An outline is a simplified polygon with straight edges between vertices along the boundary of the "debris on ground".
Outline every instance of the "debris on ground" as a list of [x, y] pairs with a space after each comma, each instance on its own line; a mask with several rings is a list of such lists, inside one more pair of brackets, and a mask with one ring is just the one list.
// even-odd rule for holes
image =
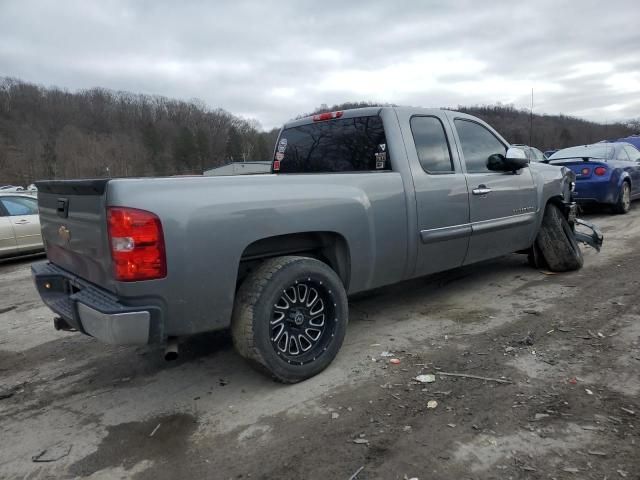
[[564, 470], [562, 471], [569, 473], [579, 473], [579, 469], [574, 467], [567, 467], [562, 469]]
[[335, 412], [332, 412], [331, 417], [333, 419], [338, 419], [339, 417], [339, 413]]
[[431, 400], [427, 402], [427, 408], [429, 409], [433, 409], [437, 408], [438, 404], [439, 403], [435, 400]]
[[399, 364], [401, 363], [400, 359], [396, 358], [391, 358], [389, 361], [389, 363], [394, 364]]
[[391, 352], [387, 351], [383, 351], [380, 355], [382, 357], [392, 357], [395, 355]]
[[513, 383], [509, 380], [496, 378], [477, 376], [477, 375], [457, 373], [443, 372], [437, 372], [438, 375], [456, 377], [467, 378], [487, 381], [491, 381], [499, 383], [509, 384]]
[[589, 450], [588, 453], [588, 454], [596, 456], [606, 456], [607, 454], [606, 452], [598, 451], [593, 451]]
[[61, 445], [55, 445], [42, 451], [36, 455], [32, 456], [32, 461], [38, 463], [54, 462], [59, 460], [69, 455], [72, 449], [72, 445], [65, 447]]
[[10, 398], [15, 394], [15, 391], [13, 390], [4, 390], [0, 391], [0, 400], [2, 400]]
[[159, 423], [150, 434], [149, 437], [153, 437], [155, 434], [159, 429], [161, 425], [161, 423]]
[[530, 346], [534, 345], [535, 341], [534, 340], [534, 335], [530, 332], [528, 332], [526, 336], [517, 342], [520, 343], [518, 344]]
[[358, 444], [369, 444], [369, 440], [368, 440], [365, 438], [357, 438], [353, 440], [353, 443]]
[[624, 407], [621, 407], [621, 410], [631, 415], [635, 415], [636, 412], [634, 410], [628, 409]]
[[363, 471], [365, 467], [363, 466], [361, 466], [356, 472], [349, 477], [349, 480], [355, 480], [359, 474]]
[[431, 383], [435, 382], [436, 378], [435, 375], [431, 374], [423, 374], [416, 376], [414, 379], [421, 383]]

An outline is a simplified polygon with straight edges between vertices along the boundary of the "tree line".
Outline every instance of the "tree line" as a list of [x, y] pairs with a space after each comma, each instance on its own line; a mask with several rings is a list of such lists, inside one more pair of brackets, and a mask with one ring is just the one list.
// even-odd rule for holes
[[[204, 170], [231, 162], [254, 160], [271, 160], [278, 130], [263, 131], [257, 121], [239, 117], [221, 109], [212, 109], [199, 100], [181, 101], [164, 97], [113, 91], [100, 88], [71, 92], [57, 88], [48, 88], [10, 78], [0, 78], [0, 184], [27, 185], [38, 179], [93, 178], [102, 177], [201, 174]], [[461, 107], [457, 110], [480, 117], [493, 126], [510, 142], [530, 144], [543, 150], [618, 138], [640, 131], [640, 120], [623, 123], [602, 124], [562, 115], [537, 115], [508, 105]], [[310, 114], [368, 106], [380, 106], [376, 103], [360, 101], [330, 106], [322, 105]]]
[[[449, 110], [455, 110], [475, 116], [483, 120], [493, 127], [510, 143], [531, 145], [543, 151], [553, 149], [559, 149], [571, 146], [594, 143], [603, 140], [614, 140], [634, 134], [640, 133], [640, 118], [622, 122], [600, 123], [564, 115], [531, 114], [528, 109], [518, 109], [511, 105], [487, 105], [483, 106], [459, 106], [455, 108], [443, 107]], [[396, 106], [392, 104], [361, 101], [343, 103], [330, 106], [323, 104], [312, 112], [298, 117], [299, 118], [314, 114], [365, 107], [384, 106]]]
[[0, 184], [26, 185], [38, 179], [93, 178], [101, 177], [191, 174], [201, 174], [203, 170], [234, 161], [270, 160], [278, 131], [264, 132], [255, 120], [243, 119], [221, 109], [211, 109], [198, 100], [186, 102], [163, 97], [111, 91], [99, 88], [71, 92], [57, 88], [47, 88], [10, 78], [0, 78]]

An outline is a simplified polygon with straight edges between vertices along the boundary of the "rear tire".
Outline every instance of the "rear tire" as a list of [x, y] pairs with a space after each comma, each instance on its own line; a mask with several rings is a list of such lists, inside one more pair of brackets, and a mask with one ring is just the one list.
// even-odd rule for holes
[[255, 367], [283, 383], [295, 383], [314, 376], [323, 370], [333, 361], [343, 342], [348, 321], [348, 305], [346, 292], [340, 278], [330, 267], [316, 259], [296, 256], [285, 256], [267, 260], [244, 280], [236, 296], [231, 326], [233, 340], [236, 350]]
[[630, 185], [628, 181], [623, 181], [622, 187], [619, 196], [618, 200], [613, 207], [614, 213], [619, 214], [625, 214], [629, 212], [631, 207], [630, 191]]
[[583, 257], [579, 246], [573, 235], [573, 232], [567, 220], [557, 206], [553, 204], [548, 204], [545, 211], [541, 227], [536, 239], [534, 246], [541, 255], [549, 270], [556, 272], [562, 272], [576, 270], [580, 269], [583, 265]]

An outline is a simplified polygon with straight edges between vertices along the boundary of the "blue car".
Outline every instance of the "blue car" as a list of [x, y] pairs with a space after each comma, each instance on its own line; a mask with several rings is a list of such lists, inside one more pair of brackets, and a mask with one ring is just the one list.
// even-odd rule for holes
[[634, 135], [630, 135], [630, 136], [618, 139], [617, 142], [625, 142], [631, 144], [639, 150], [640, 150], [640, 135], [636, 134]]
[[593, 203], [611, 205], [615, 213], [627, 213], [630, 209], [631, 201], [640, 198], [640, 151], [630, 143], [622, 142], [611, 142], [565, 148], [555, 153], [549, 158], [549, 164], [566, 166], [576, 174], [575, 200], [580, 204]]

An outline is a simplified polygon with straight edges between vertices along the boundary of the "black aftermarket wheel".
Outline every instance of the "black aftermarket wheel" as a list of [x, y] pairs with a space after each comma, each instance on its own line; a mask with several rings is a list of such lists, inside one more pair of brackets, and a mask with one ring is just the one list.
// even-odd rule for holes
[[311, 377], [326, 368], [335, 357], [342, 344], [346, 330], [348, 311], [346, 293], [341, 281], [334, 271], [322, 262], [311, 258], [288, 256], [266, 261], [244, 281], [237, 295], [232, 322], [232, 332], [235, 346], [239, 353], [280, 381], [292, 383]]

